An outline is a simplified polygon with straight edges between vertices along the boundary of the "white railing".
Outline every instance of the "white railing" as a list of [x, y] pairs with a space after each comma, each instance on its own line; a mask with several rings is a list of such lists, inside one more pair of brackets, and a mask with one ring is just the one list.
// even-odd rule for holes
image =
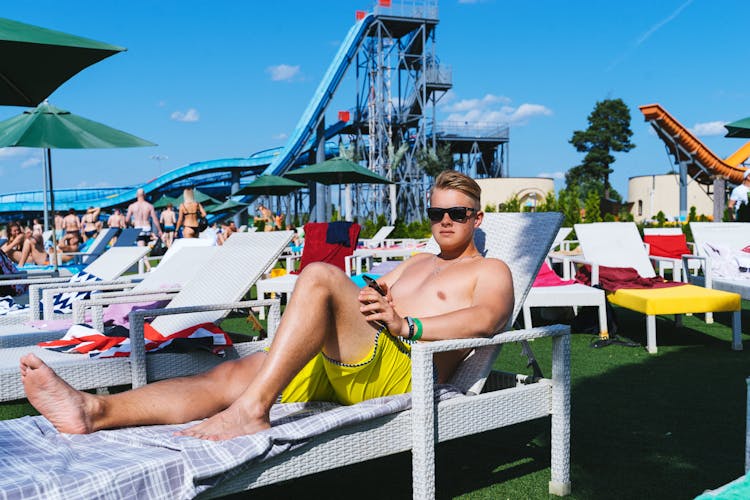
[[373, 8], [373, 13], [377, 15], [384, 15], [400, 17], [406, 17], [426, 19], [438, 19], [438, 0], [403, 0], [399, 2], [394, 2], [387, 0], [377, 0]]

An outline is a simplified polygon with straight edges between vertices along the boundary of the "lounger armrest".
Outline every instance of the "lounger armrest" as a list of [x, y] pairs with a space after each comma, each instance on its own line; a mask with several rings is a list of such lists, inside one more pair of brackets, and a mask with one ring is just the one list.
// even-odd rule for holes
[[[134, 287], [137, 284], [126, 281], [118, 284], [116, 280], [102, 284], [102, 282], [70, 283], [71, 286], [51, 286], [38, 288], [35, 292], [41, 291], [42, 295], [42, 310], [44, 314], [44, 319], [53, 319], [54, 311], [55, 297], [61, 293], [74, 292], [97, 292], [101, 290], [121, 290]], [[30, 291], [29, 296], [29, 303], [33, 299]], [[33, 298], [36, 298], [36, 294], [34, 294]]]
[[[175, 293], [181, 290], [181, 286], [176, 286], [172, 287], [167, 287], [155, 289], [141, 289], [137, 290], [137, 296], [147, 296], [153, 294]], [[124, 291], [104, 292], [97, 294], [97, 299], [119, 298], [126, 297], [133, 297], [133, 290], [122, 290]]]
[[[707, 288], [712, 288], [712, 276], [711, 269], [710, 260], [707, 256], [693, 255], [694, 254], [686, 255], [681, 256], [682, 263], [684, 275], [688, 277], [689, 269], [689, 262], [695, 260], [701, 261], [703, 265], [705, 282], [704, 285]], [[697, 274], [697, 268], [696, 271]]]
[[104, 307], [114, 304], [127, 304], [147, 301], [170, 300], [178, 291], [162, 290], [159, 292], [147, 292], [143, 294], [139, 294], [116, 297], [103, 298], [99, 297], [92, 299], [82, 300], [73, 302], [73, 323], [84, 323], [86, 310], [91, 308], [92, 312], [91, 324], [94, 328], [101, 331], [103, 327], [103, 311]]
[[275, 299], [242, 301], [234, 303], [158, 309], [143, 311], [134, 311], [129, 314], [131, 349], [130, 360], [132, 372], [132, 382], [133, 388], [139, 387], [147, 383], [146, 361], [146, 355], [144, 339], [144, 326], [146, 318], [161, 316], [199, 312], [218, 311], [259, 307], [269, 307], [267, 331], [270, 339], [274, 335], [280, 319], [280, 301]]
[[[572, 256], [568, 261], [572, 267], [576, 264], [583, 265], [587, 265], [591, 266], [591, 281], [590, 285], [594, 286], [599, 284], [599, 264], [595, 262], [587, 260], [581, 256]], [[570, 275], [573, 276], [572, 272]]]
[[498, 333], [491, 337], [484, 338], [457, 339], [423, 342], [418, 342], [412, 346], [412, 353], [419, 352], [423, 352], [433, 354], [437, 353], [462, 349], [473, 349], [481, 347], [535, 339], [545, 337], [551, 337], [569, 334], [571, 328], [566, 325], [553, 325], [520, 330], [515, 330]]
[[37, 310], [41, 293], [41, 300], [44, 313], [44, 319], [53, 319], [53, 307], [55, 295], [66, 292], [71, 292], [94, 291], [102, 289], [121, 289], [128, 286], [134, 286], [129, 278], [119, 278], [111, 281], [65, 283], [49, 284], [31, 287], [29, 293], [29, 302], [33, 319], [38, 319], [38, 312]]

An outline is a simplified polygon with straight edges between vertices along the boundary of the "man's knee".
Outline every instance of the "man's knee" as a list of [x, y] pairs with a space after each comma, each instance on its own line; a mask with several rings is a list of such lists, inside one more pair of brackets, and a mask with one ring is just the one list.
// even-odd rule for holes
[[299, 275], [299, 282], [320, 285], [330, 285], [341, 281], [345, 276], [339, 268], [330, 264], [321, 262], [315, 262], [307, 265]]

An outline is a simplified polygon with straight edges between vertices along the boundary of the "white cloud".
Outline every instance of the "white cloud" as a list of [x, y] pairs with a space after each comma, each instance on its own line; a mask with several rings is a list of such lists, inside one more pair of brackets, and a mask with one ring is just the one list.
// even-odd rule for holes
[[38, 157], [29, 157], [21, 163], [21, 168], [25, 169], [28, 168], [39, 165], [42, 163], [42, 159]]
[[273, 139], [278, 140], [284, 140], [288, 138], [288, 134], [284, 133], [280, 133], [278, 134], [273, 136]]
[[449, 122], [492, 123], [501, 123], [519, 126], [525, 125], [534, 116], [548, 116], [553, 114], [551, 110], [545, 106], [538, 104], [524, 103], [517, 107], [511, 106], [511, 99], [507, 97], [488, 94], [480, 99], [464, 99], [449, 105], [445, 106], [445, 110], [450, 113], [445, 120]]
[[113, 185], [108, 182], [102, 181], [91, 184], [86, 181], [83, 181], [76, 185], [76, 188], [98, 188], [113, 187], [111, 186]]
[[555, 171], [557, 172], [542, 172], [537, 175], [537, 177], [550, 178], [557, 180], [564, 180], [565, 178], [565, 172], [559, 171]]
[[180, 122], [196, 122], [200, 120], [200, 115], [198, 111], [194, 108], [189, 108], [186, 112], [179, 111], [175, 111], [169, 116], [172, 120]]
[[161, 100], [157, 102], [157, 107], [162, 108], [166, 106], [166, 102], [165, 100]]
[[300, 66], [295, 64], [295, 66], [284, 64], [273, 66], [269, 66], [266, 70], [271, 76], [271, 81], [288, 81], [292, 79], [299, 74], [300, 70]]
[[726, 134], [727, 130], [724, 126], [726, 122], [720, 121], [713, 121], [709, 122], [701, 123], [697, 123], [689, 130], [697, 136], [720, 136]]
[[483, 108], [496, 104], [508, 104], [512, 101], [508, 97], [502, 96], [496, 96], [492, 94], [488, 94], [480, 99], [464, 99], [445, 106], [445, 111], [450, 112], [463, 112], [476, 109]]
[[20, 156], [27, 155], [30, 150], [29, 148], [15, 147], [8, 147], [6, 148], [0, 148], [0, 160], [12, 158]]

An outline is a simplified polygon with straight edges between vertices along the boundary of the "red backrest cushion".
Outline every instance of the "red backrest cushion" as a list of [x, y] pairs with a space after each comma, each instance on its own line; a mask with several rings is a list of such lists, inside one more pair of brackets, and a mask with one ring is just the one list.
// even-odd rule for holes
[[348, 247], [338, 244], [330, 244], [326, 242], [326, 238], [328, 223], [306, 223], [304, 227], [305, 238], [300, 267], [299, 271], [303, 270], [306, 265], [313, 262], [325, 262], [336, 266], [343, 270], [345, 269], [344, 262], [344, 258], [352, 254], [356, 247], [361, 227], [358, 223], [353, 223], [349, 229], [350, 246]]
[[687, 244], [685, 234], [679, 235], [648, 235], [644, 236], [644, 242], [650, 245], [649, 255], [673, 258], [679, 259], [684, 254], [690, 254]]

